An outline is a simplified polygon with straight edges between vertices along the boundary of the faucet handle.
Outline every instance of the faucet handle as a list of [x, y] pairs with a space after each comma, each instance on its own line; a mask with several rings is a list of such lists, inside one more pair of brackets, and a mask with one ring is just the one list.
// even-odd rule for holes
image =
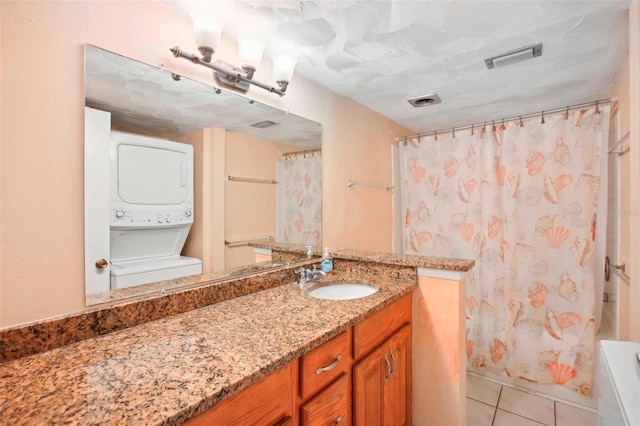
[[294, 273], [299, 274], [299, 283], [301, 284], [305, 283], [308, 279], [308, 271], [303, 267], [300, 268], [295, 270], [294, 269]]

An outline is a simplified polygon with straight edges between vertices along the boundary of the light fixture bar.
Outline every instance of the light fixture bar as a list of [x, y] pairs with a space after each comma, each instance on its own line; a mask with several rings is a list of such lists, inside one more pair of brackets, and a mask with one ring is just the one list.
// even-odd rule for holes
[[530, 59], [536, 57], [541, 56], [542, 52], [542, 42], [537, 44], [528, 46], [513, 50], [490, 58], [484, 60], [485, 63], [488, 69], [504, 66]]
[[208, 63], [194, 54], [182, 51], [178, 46], [169, 49], [176, 58], [183, 58], [188, 60], [195, 64], [201, 65], [213, 70], [216, 80], [221, 86], [244, 93], [248, 92], [249, 85], [253, 85], [279, 95], [284, 96], [288, 82], [278, 82], [280, 88], [276, 88], [267, 84], [248, 78], [245, 70], [219, 60], [213, 63]]

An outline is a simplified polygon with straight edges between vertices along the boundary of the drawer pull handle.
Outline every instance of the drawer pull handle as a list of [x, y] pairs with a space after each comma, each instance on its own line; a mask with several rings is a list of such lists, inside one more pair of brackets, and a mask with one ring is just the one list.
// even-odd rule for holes
[[387, 353], [384, 354], [384, 359], [387, 365], [388, 371], [387, 375], [385, 377], [385, 384], [387, 384], [389, 379], [391, 378], [392, 371], [391, 370], [391, 365], [387, 356]]
[[335, 423], [337, 425], [341, 423], [343, 419], [343, 418], [341, 415], [337, 417]]
[[338, 364], [342, 357], [341, 355], [338, 355], [332, 363], [324, 367], [319, 367], [316, 371], [316, 375], [318, 375], [326, 371], [329, 371], [334, 369]]
[[392, 378], [396, 370], [397, 365], [396, 363], [396, 359], [393, 353], [393, 351], [394, 350], [390, 349], [390, 353], [393, 363], [393, 367], [391, 370], [390, 374], [390, 378]]

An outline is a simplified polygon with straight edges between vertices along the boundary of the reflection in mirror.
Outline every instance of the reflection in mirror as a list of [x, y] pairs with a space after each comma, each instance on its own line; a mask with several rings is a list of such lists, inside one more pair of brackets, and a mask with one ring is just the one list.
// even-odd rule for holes
[[[321, 247], [321, 124], [306, 119], [219, 89], [90, 45], [85, 45], [85, 285], [88, 305], [180, 288], [280, 266], [282, 260], [250, 246], [251, 242], [271, 240], [288, 244]], [[146, 283], [124, 286], [115, 283], [113, 262], [146, 260], [143, 253], [130, 258], [123, 257], [113, 258], [115, 248], [122, 247], [121, 241], [113, 238], [118, 232], [139, 247], [138, 232], [123, 232], [112, 227], [117, 216], [134, 222], [131, 211], [114, 206], [112, 200], [121, 188], [114, 177], [126, 172], [128, 177], [143, 179], [145, 185], [154, 185], [166, 176], [151, 178], [149, 172], [143, 173], [142, 160], [132, 160], [125, 171], [117, 162], [120, 154], [113, 135], [129, 134], [187, 145], [193, 152], [193, 206], [181, 205], [176, 214], [153, 210], [159, 206], [144, 206], [147, 224], [169, 219], [171, 226], [192, 223], [183, 250], [173, 255], [202, 260], [202, 275], [171, 279], [153, 270]], [[180, 185], [190, 183], [180, 158], [175, 161], [177, 186], [170, 190], [180, 195]], [[168, 189], [152, 187], [144, 198], [165, 194]], [[161, 155], [157, 160], [168, 161], [163, 167], [173, 170], [172, 162]], [[147, 255], [166, 254], [155, 247]], [[158, 164], [145, 153], [143, 159]], [[150, 246], [157, 242], [163, 239], [152, 237]]]

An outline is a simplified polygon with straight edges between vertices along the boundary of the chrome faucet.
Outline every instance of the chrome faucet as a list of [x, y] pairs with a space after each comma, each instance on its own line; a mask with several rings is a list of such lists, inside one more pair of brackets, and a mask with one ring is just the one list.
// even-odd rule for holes
[[313, 265], [313, 269], [304, 268], [304, 267], [294, 270], [295, 274], [299, 274], [298, 284], [301, 286], [307, 283], [312, 280], [316, 279], [319, 276], [325, 276], [327, 275], [324, 271], [316, 269], [316, 265]]

